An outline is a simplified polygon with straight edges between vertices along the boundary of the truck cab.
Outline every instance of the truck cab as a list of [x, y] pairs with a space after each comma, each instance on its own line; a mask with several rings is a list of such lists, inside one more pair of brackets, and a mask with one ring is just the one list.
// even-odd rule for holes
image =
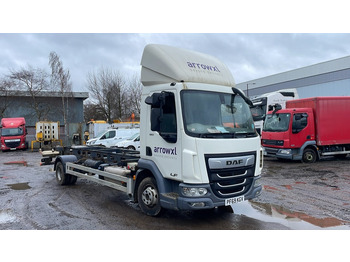
[[[160, 195], [161, 206], [170, 208], [176, 206], [180, 209], [195, 209], [229, 205], [236, 202], [253, 198], [260, 194], [261, 188], [259, 182], [262, 166], [262, 156], [259, 137], [255, 129], [249, 106], [250, 101], [235, 85], [233, 78], [227, 67], [215, 58], [198, 53], [161, 45], [147, 45], [144, 51], [141, 63], [142, 67], [141, 78], [144, 87], [141, 102], [141, 117], [140, 132], [141, 136], [140, 159], [138, 165], [140, 169], [138, 174], [154, 176]], [[155, 185], [150, 185], [150, 191], [152, 193]]]
[[290, 89], [283, 89], [278, 91], [272, 92], [257, 96], [252, 98], [253, 106], [251, 110], [253, 118], [257, 131], [260, 135], [263, 128], [264, 122], [265, 119], [270, 107], [277, 104], [281, 105], [282, 109], [286, 108], [286, 102], [290, 100], [297, 99], [299, 98], [297, 90], [294, 88]]
[[316, 155], [309, 155], [314, 153], [305, 149], [316, 144], [315, 139], [315, 129], [313, 112], [311, 108], [296, 108], [294, 109], [284, 109], [271, 112], [266, 117], [262, 135], [262, 144], [264, 148], [265, 155], [276, 157], [282, 159], [299, 160], [303, 160], [303, 162], [315, 161]]
[[26, 140], [27, 131], [25, 125], [25, 120], [22, 116], [17, 118], [2, 118], [1, 123], [1, 150], [3, 151], [21, 149], [27, 149], [28, 147]]

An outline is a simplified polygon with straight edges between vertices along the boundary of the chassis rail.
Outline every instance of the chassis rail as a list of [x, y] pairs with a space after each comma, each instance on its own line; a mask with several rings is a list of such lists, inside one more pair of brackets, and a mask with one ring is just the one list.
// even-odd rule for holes
[[[102, 185], [113, 188], [126, 193], [130, 196], [133, 196], [134, 181], [132, 177], [124, 176], [111, 173], [88, 167], [83, 166], [78, 164], [70, 163], [66, 163], [66, 173], [95, 182]], [[113, 181], [108, 181], [95, 176], [97, 175], [107, 177]], [[122, 185], [124, 182], [126, 186]]]

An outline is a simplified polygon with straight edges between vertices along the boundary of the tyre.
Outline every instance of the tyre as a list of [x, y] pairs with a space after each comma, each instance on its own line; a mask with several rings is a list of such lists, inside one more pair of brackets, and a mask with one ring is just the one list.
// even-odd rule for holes
[[145, 177], [141, 182], [139, 186], [137, 195], [138, 197], [138, 203], [142, 211], [146, 214], [150, 216], [157, 216], [161, 213], [162, 207], [161, 209], [160, 202], [159, 193], [155, 179], [152, 177]]
[[68, 185], [70, 182], [71, 177], [68, 173], [67, 175], [64, 171], [64, 168], [62, 162], [58, 162], [56, 165], [56, 179], [58, 183], [58, 184], [63, 185]]
[[317, 158], [317, 156], [315, 150], [308, 148], [309, 149], [305, 149], [303, 153], [302, 160], [303, 163], [312, 163], [316, 162]]
[[135, 150], [135, 147], [133, 146], [128, 146], [127, 149], [130, 150]]
[[77, 176], [73, 175], [69, 175], [70, 177], [69, 185], [74, 185], [75, 184], [77, 180]]

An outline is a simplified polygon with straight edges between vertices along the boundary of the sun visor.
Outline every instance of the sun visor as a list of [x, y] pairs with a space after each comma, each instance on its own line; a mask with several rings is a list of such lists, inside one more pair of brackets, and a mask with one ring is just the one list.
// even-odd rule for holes
[[144, 86], [176, 82], [191, 82], [222, 85], [234, 87], [235, 85], [234, 79], [228, 67], [219, 60], [212, 56], [196, 52], [174, 47], [164, 45], [150, 44], [145, 47], [141, 61], [141, 81]]

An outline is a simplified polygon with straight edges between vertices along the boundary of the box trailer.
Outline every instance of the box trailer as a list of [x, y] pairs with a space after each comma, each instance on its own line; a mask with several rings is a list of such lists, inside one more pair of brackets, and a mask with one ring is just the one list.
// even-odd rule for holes
[[314, 162], [324, 156], [335, 156], [345, 158], [350, 151], [350, 124], [349, 120], [350, 110], [350, 97], [316, 97], [310, 98], [287, 101], [286, 105], [286, 109], [278, 110], [269, 113], [264, 126], [262, 140], [266, 155], [274, 156], [281, 158], [300, 160], [304, 162]]

